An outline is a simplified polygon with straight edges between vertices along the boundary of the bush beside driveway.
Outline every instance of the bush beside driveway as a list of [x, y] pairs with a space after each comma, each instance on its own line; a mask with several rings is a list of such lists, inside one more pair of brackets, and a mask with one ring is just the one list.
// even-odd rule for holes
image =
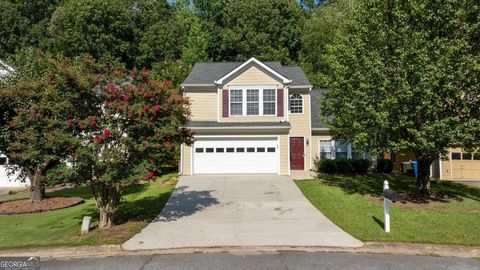
[[[58, 246], [96, 245], [109, 244], [118, 244], [122, 243], [137, 233], [151, 221], [160, 211], [169, 198], [174, 185], [170, 180], [177, 176], [176, 172], [162, 176], [155, 181], [142, 183], [136, 186], [127, 188], [125, 198], [120, 207], [118, 215], [118, 225], [108, 230], [99, 230], [95, 227], [98, 222], [98, 213], [95, 207], [89, 187], [79, 187], [50, 193], [49, 196], [56, 196], [81, 197], [85, 199], [84, 204], [64, 209], [41, 213], [6, 216], [0, 215], [0, 249], [27, 247]], [[80, 236], [80, 226], [84, 215], [89, 215], [93, 217], [93, 230], [85, 236]]]
[[[427, 201], [410, 195], [415, 188], [415, 180], [411, 177], [400, 175], [334, 176], [324, 175], [317, 180], [296, 181], [298, 186], [306, 197], [323, 213], [333, 222], [357, 238], [364, 241], [385, 241], [480, 246], [480, 189], [446, 181], [439, 181], [431, 185], [435, 195], [434, 199]], [[388, 179], [391, 188], [400, 192], [403, 197], [402, 201], [392, 205], [391, 212], [391, 233], [384, 233], [383, 228], [383, 217], [382, 182]]]

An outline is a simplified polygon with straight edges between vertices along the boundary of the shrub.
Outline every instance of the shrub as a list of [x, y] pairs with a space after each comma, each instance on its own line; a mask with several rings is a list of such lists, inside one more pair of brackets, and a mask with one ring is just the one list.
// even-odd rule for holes
[[331, 174], [352, 174], [350, 173], [362, 174], [367, 173], [369, 166], [370, 168], [371, 162], [365, 159], [351, 160], [334, 160], [326, 159], [324, 160], [317, 160], [315, 166], [316, 164], [317, 171], [324, 173]]
[[393, 171], [393, 162], [392, 160], [384, 159], [378, 159], [377, 162], [376, 170], [377, 172], [390, 173]]

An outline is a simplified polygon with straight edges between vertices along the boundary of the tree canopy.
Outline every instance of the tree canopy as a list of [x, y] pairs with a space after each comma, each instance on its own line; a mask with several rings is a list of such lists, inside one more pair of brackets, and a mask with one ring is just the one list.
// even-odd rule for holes
[[440, 1], [391, 1], [369, 0], [359, 4], [352, 20], [346, 27], [346, 33], [339, 43], [331, 47], [329, 59], [332, 65], [332, 89], [322, 104], [324, 119], [334, 136], [350, 140], [359, 148], [368, 149], [377, 153], [404, 151], [414, 153], [419, 163], [420, 173], [418, 185], [423, 192], [429, 193], [428, 175], [431, 163], [447, 151], [448, 147], [474, 145], [479, 143], [480, 116], [478, 112], [480, 91], [480, 61], [478, 32], [479, 28], [479, 7], [473, 1], [463, 0], [451, 1], [447, 3]]

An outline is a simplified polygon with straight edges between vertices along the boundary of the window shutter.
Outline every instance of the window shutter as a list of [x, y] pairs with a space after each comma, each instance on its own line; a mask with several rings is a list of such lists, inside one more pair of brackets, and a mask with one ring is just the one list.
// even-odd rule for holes
[[278, 89], [277, 92], [277, 116], [284, 116], [284, 100], [283, 89]]
[[224, 117], [228, 117], [229, 115], [229, 94], [228, 90], [223, 90], [222, 106], [223, 116]]

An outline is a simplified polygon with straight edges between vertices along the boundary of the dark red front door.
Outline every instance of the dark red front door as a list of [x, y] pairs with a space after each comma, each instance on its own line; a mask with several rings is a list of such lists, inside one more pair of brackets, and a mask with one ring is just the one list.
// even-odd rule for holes
[[291, 137], [290, 140], [290, 166], [292, 170], [304, 170], [304, 138], [302, 137]]

